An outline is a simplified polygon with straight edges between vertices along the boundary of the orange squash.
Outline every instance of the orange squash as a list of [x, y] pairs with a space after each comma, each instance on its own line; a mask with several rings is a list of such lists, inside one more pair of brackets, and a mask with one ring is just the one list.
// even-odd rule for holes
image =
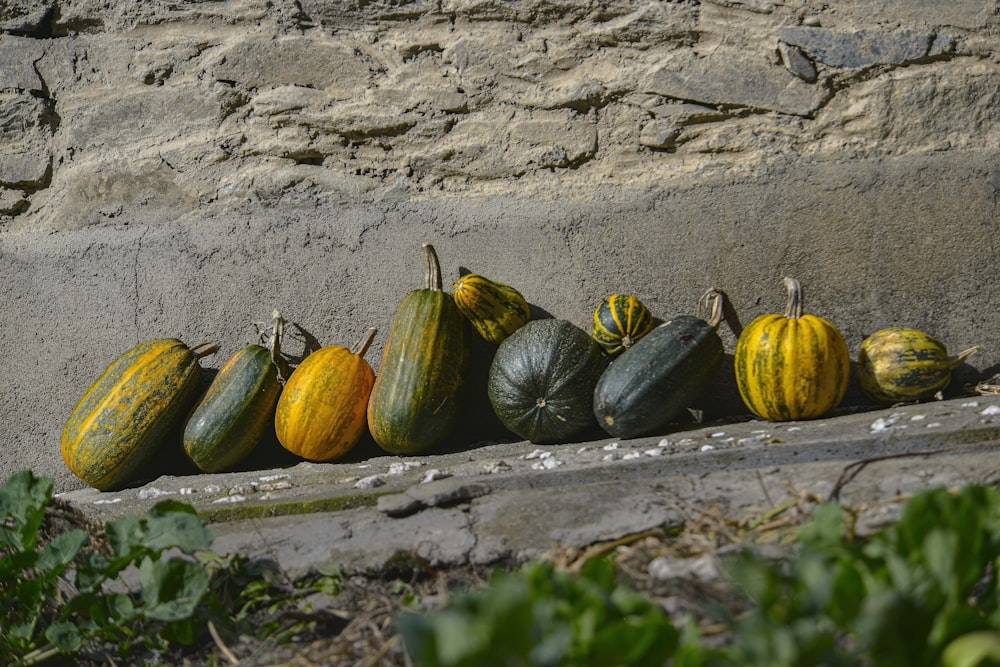
[[374, 371], [364, 357], [377, 331], [372, 327], [354, 347], [328, 346], [315, 351], [303, 360], [291, 374], [278, 400], [275, 416], [275, 431], [280, 444], [290, 452], [308, 460], [318, 462], [332, 461], [343, 456], [352, 450], [365, 432], [367, 406], [375, 379]]

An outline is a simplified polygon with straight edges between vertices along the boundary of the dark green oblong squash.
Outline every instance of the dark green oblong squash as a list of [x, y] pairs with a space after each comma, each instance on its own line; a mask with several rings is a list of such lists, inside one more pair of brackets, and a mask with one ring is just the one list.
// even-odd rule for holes
[[424, 242], [425, 272], [425, 288], [412, 291], [405, 296], [396, 312], [383, 353], [381, 364], [367, 406], [367, 421], [372, 437], [381, 448], [391, 453], [405, 455], [418, 454], [443, 444], [453, 434], [461, 408], [461, 395], [470, 361], [468, 323], [457, 307], [452, 295], [442, 290], [440, 265], [433, 245]]
[[229, 359], [218, 372], [205, 394], [198, 402], [188, 419], [183, 434], [183, 449], [189, 460], [201, 471], [212, 473], [230, 471], [252, 453], [273, 423], [275, 407], [281, 392], [278, 367], [283, 320], [275, 310], [273, 333], [268, 347], [256, 344], [246, 346]]
[[487, 391], [490, 401], [498, 418], [508, 430], [533, 443], [544, 444], [567, 442], [595, 425], [592, 404], [594, 387], [608, 364], [597, 343], [581, 329], [570, 322], [558, 319], [542, 319], [528, 322], [500, 344], [490, 368]]
[[654, 434], [671, 422], [698, 397], [718, 369], [723, 355], [723, 344], [716, 330], [722, 319], [722, 295], [712, 291], [712, 309], [708, 321], [689, 315], [675, 317], [655, 328], [613, 361], [597, 383], [593, 398], [593, 412], [602, 428], [613, 437], [630, 438]]
[[103, 491], [120, 489], [130, 484], [156, 475], [149, 465], [165, 443], [178, 436], [185, 416], [197, 399], [201, 370], [198, 359], [219, 349], [214, 343], [204, 343], [191, 347], [176, 339], [157, 339], [140, 344], [118, 357], [88, 389], [67, 420], [61, 439], [62, 455], [69, 469], [88, 485]]

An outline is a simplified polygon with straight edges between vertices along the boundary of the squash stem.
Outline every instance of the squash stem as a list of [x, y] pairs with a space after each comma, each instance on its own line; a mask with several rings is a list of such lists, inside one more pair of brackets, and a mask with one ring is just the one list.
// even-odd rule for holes
[[800, 284], [797, 279], [786, 277], [784, 281], [788, 296], [785, 313], [785, 317], [789, 319], [797, 319], [801, 318], [803, 311], [802, 292]]
[[706, 321], [711, 327], [716, 328], [720, 325], [724, 318], [723, 306], [724, 302], [724, 296], [721, 292], [714, 288], [710, 288], [701, 298], [699, 302], [699, 315], [707, 308], [708, 314]]
[[953, 369], [962, 365], [965, 361], [967, 359], [981, 349], [981, 346], [975, 346], [965, 350], [952, 357], [949, 357], [949, 366]]
[[281, 316], [279, 311], [275, 309], [272, 314], [272, 333], [268, 345], [270, 352], [272, 363], [277, 364], [281, 351], [281, 340], [283, 336], [285, 320]]
[[425, 265], [425, 288], [431, 290], [438, 291], [442, 291], [442, 279], [439, 261], [434, 248], [432, 244], [425, 242], [422, 245], [424, 251]]
[[215, 353], [219, 350], [219, 346], [215, 343], [206, 341], [193, 346], [189, 349], [195, 354], [196, 359], [200, 359], [204, 357]]
[[374, 338], [377, 332], [376, 328], [372, 327], [367, 330], [360, 341], [351, 348], [350, 352], [361, 357], [364, 357]]

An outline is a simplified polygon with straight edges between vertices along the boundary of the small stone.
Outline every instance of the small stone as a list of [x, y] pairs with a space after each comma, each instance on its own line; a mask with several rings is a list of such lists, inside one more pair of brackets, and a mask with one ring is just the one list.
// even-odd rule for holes
[[383, 486], [385, 482], [379, 475], [372, 475], [370, 476], [364, 477], [357, 481], [354, 485], [355, 488], [366, 490]]
[[483, 472], [486, 474], [496, 474], [508, 472], [512, 470], [512, 468], [509, 464], [502, 460], [499, 461], [488, 463], [483, 466]]
[[144, 500], [153, 499], [174, 494], [170, 491], [163, 491], [152, 487], [139, 490], [137, 495], [139, 499]]
[[671, 447], [675, 444], [672, 440], [666, 439], [661, 439], [657, 445], [658, 447], [663, 448]]
[[622, 458], [622, 460], [630, 460], [638, 458], [642, 455], [638, 452], [627, 452]]
[[815, 82], [817, 78], [817, 70], [815, 65], [805, 52], [797, 46], [778, 41], [778, 50], [782, 63], [787, 70], [800, 79], [809, 83]]
[[271, 482], [283, 479], [287, 479], [291, 477], [288, 473], [280, 473], [276, 474], [262, 476], [257, 479], [262, 482]]
[[450, 472], [437, 469], [431, 469], [424, 472], [419, 481], [420, 484], [425, 484], [430, 482], [448, 478], [452, 476]]
[[394, 462], [390, 464], [388, 472], [389, 475], [400, 475], [405, 473], [412, 469], [422, 466], [424, 464], [417, 462], [403, 461], [405, 462]]
[[110, 504], [115, 504], [120, 502], [123, 500], [119, 497], [114, 498], [100, 499], [94, 501], [93, 504], [97, 505]]
[[663, 450], [659, 448], [654, 449], [649, 449], [644, 451], [643, 453], [645, 456], [652, 457], [660, 456], [663, 454]]
[[526, 460], [531, 460], [539, 458], [544, 458], [549, 453], [544, 450], [540, 449], [536, 449], [531, 452], [521, 457]]
[[1000, 415], [1000, 405], [991, 405], [982, 410], [980, 414], [985, 416]]
[[716, 448], [714, 446], [709, 444], [704, 444], [699, 450], [703, 452], [712, 451]]
[[245, 501], [246, 497], [242, 495], [229, 495], [218, 498], [213, 501], [212, 500], [213, 504], [219, 504], [236, 503]]
[[639, 140], [639, 144], [651, 148], [662, 150], [673, 148], [676, 146], [676, 141], [681, 132], [681, 128], [668, 121], [658, 120], [652, 120], [643, 127], [640, 133]]
[[563, 462], [558, 460], [553, 457], [549, 456], [531, 465], [531, 468], [535, 470], [550, 470], [562, 465], [563, 465]]
[[601, 448], [605, 451], [613, 451], [618, 449], [619, 447], [619, 443], [617, 442], [613, 442], [606, 445]]

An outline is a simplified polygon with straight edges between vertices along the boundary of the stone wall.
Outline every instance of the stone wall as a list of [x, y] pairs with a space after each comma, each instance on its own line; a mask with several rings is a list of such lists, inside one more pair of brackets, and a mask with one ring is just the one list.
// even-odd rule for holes
[[[585, 327], [596, 301], [609, 292], [635, 292], [661, 317], [692, 311], [698, 295], [712, 285], [730, 294], [733, 324], [783, 308], [782, 275], [795, 274], [806, 288], [807, 308], [837, 322], [854, 352], [865, 334], [894, 323], [924, 328], [955, 349], [982, 343], [964, 379], [996, 371], [1000, 358], [997, 219], [1000, 188], [1000, 13], [997, 3], [966, 0], [844, 0], [836, 3], [729, 0], [661, 2], [564, 0], [494, 1], [164, 0], [12, 0], [0, 7], [0, 288], [6, 304], [3, 350], [14, 377], [0, 401], [0, 436], [15, 445], [3, 471], [29, 465], [72, 486], [57, 452], [62, 423], [83, 389], [115, 355], [144, 338], [219, 339], [226, 357], [254, 336], [249, 324], [279, 307], [325, 344], [352, 342], [370, 324], [386, 330], [396, 302], [420, 281], [419, 241], [436, 242], [450, 280], [462, 266], [516, 285], [539, 308]], [[740, 409], [723, 377], [718, 388], [729, 411]], [[382, 336], [370, 354], [376, 368]]]

